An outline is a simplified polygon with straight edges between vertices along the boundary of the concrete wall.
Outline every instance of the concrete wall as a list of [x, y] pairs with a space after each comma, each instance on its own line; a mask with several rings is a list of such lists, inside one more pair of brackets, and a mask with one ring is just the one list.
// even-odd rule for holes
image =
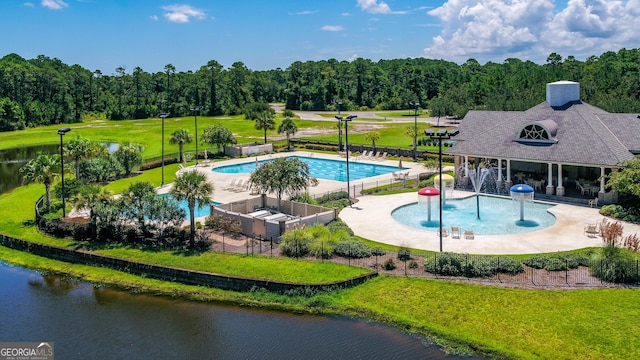
[[377, 271], [368, 274], [341, 281], [322, 284], [305, 284], [281, 282], [216, 274], [205, 272], [175, 268], [164, 266], [134, 262], [118, 258], [100, 255], [87, 252], [34, 243], [28, 241], [17, 239], [0, 234], [0, 245], [17, 250], [27, 252], [48, 258], [66, 262], [87, 265], [108, 267], [116, 270], [157, 279], [192, 285], [205, 286], [236, 291], [250, 291], [256, 288], [262, 288], [274, 292], [282, 292], [299, 289], [311, 289], [319, 291], [326, 291], [341, 288], [356, 286], [377, 275]]
[[254, 154], [267, 153], [273, 153], [273, 144], [259, 144], [255, 143], [253, 144], [242, 144], [230, 146], [225, 147], [225, 155], [232, 157], [245, 156], [249, 156]]

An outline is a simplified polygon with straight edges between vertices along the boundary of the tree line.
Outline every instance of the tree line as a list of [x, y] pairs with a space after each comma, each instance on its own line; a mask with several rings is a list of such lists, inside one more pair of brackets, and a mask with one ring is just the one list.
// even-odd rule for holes
[[289, 110], [311, 110], [412, 109], [416, 100], [422, 108], [429, 108], [435, 116], [451, 115], [464, 116], [469, 109], [504, 110], [524, 110], [545, 100], [545, 83], [566, 80], [581, 82], [581, 100], [611, 112], [640, 112], [640, 49], [622, 49], [617, 52], [610, 51], [581, 61], [572, 56], [563, 57], [556, 53], [550, 54], [543, 65], [510, 57], [501, 63], [488, 62], [482, 65], [473, 58], [460, 65], [449, 61], [421, 58], [372, 61], [360, 58], [350, 62], [332, 59], [319, 61], [294, 62], [287, 68], [253, 72], [241, 62], [235, 62], [227, 69], [213, 59], [195, 71], [178, 71], [171, 63], [165, 66], [164, 71], [150, 73], [137, 66], [131, 69], [120, 66], [109, 75], [98, 69], [90, 70], [76, 64], [70, 66], [57, 59], [43, 55], [27, 60], [16, 54], [9, 54], [0, 59], [0, 132], [51, 124], [81, 122], [85, 116], [113, 119], [139, 119], [157, 116], [161, 111], [177, 116], [192, 115], [196, 106], [201, 107], [197, 115], [239, 115], [254, 103], [283, 102]]

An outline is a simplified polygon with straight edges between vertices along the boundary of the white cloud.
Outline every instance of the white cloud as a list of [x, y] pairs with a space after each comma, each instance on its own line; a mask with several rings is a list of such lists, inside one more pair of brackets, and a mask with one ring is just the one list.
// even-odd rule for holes
[[206, 18], [206, 14], [204, 11], [194, 8], [189, 5], [169, 5], [161, 7], [165, 11], [164, 15], [167, 20], [171, 22], [180, 23], [188, 23], [191, 18], [203, 19]]
[[149, 19], [156, 21], [158, 20], [158, 16], [154, 15], [152, 15], [148, 17], [151, 18]]
[[347, 59], [349, 60], [347, 61], [352, 62], [359, 58], [360, 57], [356, 54], [354, 54]]
[[338, 25], [326, 25], [321, 28], [324, 31], [329, 31], [336, 32], [343, 31], [344, 29], [342, 26]]
[[51, 9], [57, 10], [68, 7], [68, 4], [66, 3], [62, 0], [42, 0], [41, 3], [42, 6]]
[[317, 10], [303, 10], [305, 11], [295, 12], [289, 12], [288, 15], [309, 15], [317, 13]]
[[428, 14], [439, 18], [443, 25], [442, 32], [433, 38], [431, 46], [425, 49], [423, 55], [432, 58], [447, 58], [461, 63], [472, 57], [480, 61], [501, 61], [509, 57], [515, 57], [543, 62], [551, 52], [557, 52], [564, 56], [572, 55], [577, 56], [597, 55], [601, 52], [627, 47], [639, 47], [640, 39], [634, 25], [640, 21], [640, 0], [568, 0], [564, 9], [555, 9], [553, 0], [449, 0], [439, 7], [428, 12]]
[[392, 12], [390, 7], [383, 1], [373, 0], [357, 0], [358, 5], [363, 11], [376, 14], [387, 14]]
[[33, 8], [36, 6], [32, 3], [30, 2], [27, 2], [23, 3], [23, 6]]

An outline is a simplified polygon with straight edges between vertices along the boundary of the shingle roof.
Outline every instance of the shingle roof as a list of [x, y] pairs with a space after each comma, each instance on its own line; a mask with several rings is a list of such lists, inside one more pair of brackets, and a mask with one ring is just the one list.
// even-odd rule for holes
[[[470, 111], [459, 126], [460, 134], [454, 138], [456, 145], [445, 152], [448, 154], [542, 162], [548, 162], [579, 165], [608, 166], [619, 166], [621, 162], [634, 157], [631, 151], [640, 150], [640, 139], [636, 134], [640, 134], [640, 119], [630, 114], [612, 114], [591, 105], [578, 101], [572, 102], [560, 108], [550, 106], [546, 101], [524, 112], [478, 111]], [[554, 144], [527, 144], [514, 141], [518, 136], [522, 127], [534, 121], [542, 121], [548, 119], [552, 120], [558, 125], [556, 137], [558, 142]]]

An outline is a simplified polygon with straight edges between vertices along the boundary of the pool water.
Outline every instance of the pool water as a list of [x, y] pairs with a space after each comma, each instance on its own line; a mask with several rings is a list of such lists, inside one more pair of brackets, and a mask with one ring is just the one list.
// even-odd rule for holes
[[[552, 205], [533, 202], [524, 203], [524, 221], [520, 222], [520, 203], [509, 198], [503, 198], [487, 196], [480, 196], [480, 220], [477, 216], [476, 195], [462, 199], [447, 199], [442, 211], [443, 227], [448, 230], [453, 226], [457, 226], [462, 230], [473, 230], [476, 235], [496, 235], [525, 233], [540, 230], [555, 224], [555, 217], [547, 211]], [[428, 221], [428, 202], [413, 203], [395, 209], [392, 213], [392, 217], [397, 221], [411, 227], [426, 230], [437, 231], [439, 226], [439, 215], [438, 198], [434, 197], [431, 202], [431, 221]]]
[[[204, 206], [200, 208], [196, 205], [195, 211], [194, 212], [195, 214], [195, 218], [204, 217], [206, 217], [210, 215], [210, 210], [211, 212], [210, 206]], [[181, 209], [182, 208], [185, 212], [185, 220], [189, 219], [189, 211], [188, 204], [186, 200], [183, 200], [178, 202]], [[222, 203], [216, 202], [215, 201], [210, 203], [212, 205], [219, 205]], [[166, 194], [162, 194], [158, 196], [169, 196], [171, 195]]]
[[[310, 176], [322, 179], [346, 182], [346, 161], [296, 156], [299, 160], [309, 164]], [[409, 168], [404, 168], [400, 169], [397, 167], [378, 164], [372, 164], [349, 161], [349, 169], [350, 181], [353, 181], [375, 176], [383, 175], [402, 170], [406, 170]], [[214, 172], [236, 174], [243, 174], [250, 173], [256, 170], [256, 162], [252, 161], [240, 164], [221, 166], [213, 169]], [[258, 167], [262, 164], [273, 160], [263, 160], [258, 162]]]

